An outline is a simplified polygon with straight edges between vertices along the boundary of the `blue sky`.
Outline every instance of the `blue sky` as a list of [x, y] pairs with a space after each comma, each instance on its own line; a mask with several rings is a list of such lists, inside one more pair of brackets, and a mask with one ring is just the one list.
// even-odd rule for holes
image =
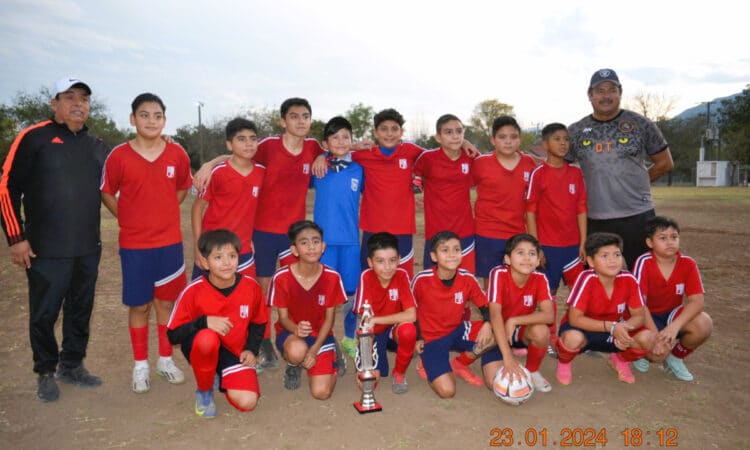
[[197, 125], [197, 102], [202, 100], [204, 122], [210, 123], [256, 108], [276, 108], [286, 97], [301, 96], [311, 100], [314, 118], [325, 120], [359, 102], [381, 109], [394, 106], [405, 115], [407, 136], [420, 131], [431, 133], [437, 116], [450, 112], [467, 121], [475, 104], [492, 97], [513, 105], [523, 127], [559, 121], [569, 124], [591, 111], [585, 94], [589, 78], [595, 70], [607, 66], [618, 71], [626, 96], [645, 91], [675, 99], [674, 114], [704, 101], [741, 91], [750, 81], [750, 39], [744, 13], [729, 1], [717, 0], [694, 7], [689, 2], [655, 1], [606, 2], [585, 0], [574, 2], [546, 1], [513, 2], [489, 1], [270, 1], [147, 1], [3, 0], [0, 21], [0, 102], [8, 102], [18, 90], [37, 91], [41, 85], [51, 86], [57, 78], [72, 75], [87, 81], [120, 127], [128, 127], [129, 104], [138, 93], [149, 91], [161, 95], [167, 106], [168, 132], [187, 124]]

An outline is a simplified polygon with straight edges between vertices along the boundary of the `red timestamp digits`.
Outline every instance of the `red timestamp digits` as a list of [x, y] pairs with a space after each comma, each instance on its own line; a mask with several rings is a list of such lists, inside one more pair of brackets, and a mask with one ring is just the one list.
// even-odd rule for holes
[[662, 447], [678, 447], [678, 438], [679, 434], [677, 428], [658, 428], [655, 432], [647, 431], [643, 431], [641, 428], [635, 427], [633, 428], [626, 428], [620, 433], [623, 437], [623, 446], [628, 447], [655, 446]]

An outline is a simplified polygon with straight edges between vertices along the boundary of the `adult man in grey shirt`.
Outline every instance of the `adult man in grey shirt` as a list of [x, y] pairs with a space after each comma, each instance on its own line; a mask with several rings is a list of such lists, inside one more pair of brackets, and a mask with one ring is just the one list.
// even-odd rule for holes
[[[569, 127], [571, 150], [566, 158], [570, 161], [579, 163], [583, 172], [588, 196], [588, 233], [603, 231], [619, 234], [624, 240], [624, 257], [628, 267], [632, 268], [636, 258], [647, 250], [645, 242], [645, 222], [655, 215], [649, 184], [673, 168], [672, 156], [667, 143], [660, 131], [652, 121], [637, 113], [619, 108], [623, 89], [616, 73], [610, 69], [600, 69], [592, 75], [588, 91], [588, 97], [593, 109], [592, 113]], [[649, 160], [654, 164], [647, 168], [645, 161]]]

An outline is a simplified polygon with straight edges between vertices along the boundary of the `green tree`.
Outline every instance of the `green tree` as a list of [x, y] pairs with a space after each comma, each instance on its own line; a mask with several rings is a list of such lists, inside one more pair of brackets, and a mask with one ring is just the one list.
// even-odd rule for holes
[[701, 143], [701, 138], [705, 128], [705, 116], [698, 116], [687, 120], [672, 119], [674, 120], [661, 121], [657, 123], [665, 138], [669, 145], [675, 166], [670, 174], [675, 181], [684, 183], [692, 181], [692, 174], [695, 169]]
[[742, 94], [732, 99], [722, 101], [721, 117], [719, 122], [721, 137], [722, 153], [721, 155], [723, 159], [740, 162], [742, 164], [750, 164], [750, 84], [743, 90]]
[[373, 124], [374, 108], [370, 106], [366, 106], [361, 103], [351, 105], [351, 108], [343, 115], [352, 123], [353, 133], [353, 138], [357, 140], [368, 139], [372, 139], [372, 130]]
[[470, 118], [471, 133], [479, 139], [471, 141], [480, 149], [491, 149], [490, 139], [492, 130], [492, 123], [496, 117], [503, 115], [515, 116], [513, 106], [503, 103], [496, 99], [489, 99], [483, 101], [476, 105]]

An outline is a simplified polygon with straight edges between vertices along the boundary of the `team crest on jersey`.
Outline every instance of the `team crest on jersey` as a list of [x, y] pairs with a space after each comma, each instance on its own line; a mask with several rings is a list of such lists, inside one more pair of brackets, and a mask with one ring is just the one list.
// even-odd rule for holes
[[625, 311], [626, 304], [624, 303], [619, 303], [617, 306], [617, 311], [619, 315], [622, 315]]
[[303, 165], [302, 170], [303, 174], [307, 175], [308, 174], [310, 173], [310, 164], [308, 163], [304, 164]]
[[569, 193], [573, 195], [575, 195], [576, 191], [576, 187], [575, 184], [571, 184], [573, 183], [569, 184]]
[[618, 129], [620, 132], [627, 133], [632, 133], [634, 129], [635, 128], [633, 123], [627, 120], [625, 120], [618, 123]]
[[678, 283], [680, 284], [676, 284], [676, 294], [679, 295], [684, 295], [685, 293], [685, 284], [683, 283]]
[[463, 292], [456, 292], [454, 295], [454, 303], [459, 304], [463, 304], [464, 300], [463, 296]]
[[318, 295], [318, 305], [322, 306], [325, 305], [326, 301], [326, 296], [324, 295]]
[[166, 167], [166, 174], [167, 178], [174, 178], [175, 174], [175, 167], [171, 165], [170, 165]]
[[468, 174], [469, 172], [469, 164], [467, 163], [462, 163], [461, 166], [461, 170], [462, 174]]
[[249, 317], [249, 305], [240, 305], [240, 317], [244, 319]]
[[525, 182], [528, 182], [530, 178], [530, 172], [526, 171], [524, 171], [523, 176]]
[[252, 192], [252, 196], [257, 198], [259, 193], [259, 187], [257, 186], [253, 186]]
[[353, 192], [357, 192], [359, 187], [359, 180], [355, 178], [352, 178], [351, 181], [350, 186], [351, 184], [351, 189]]
[[533, 295], [524, 295], [523, 298], [523, 302], [524, 306], [529, 307], [533, 306]]
[[388, 290], [389, 298], [390, 301], [398, 301], [399, 297], [399, 293], [398, 288], [393, 288]]
[[399, 160], [399, 168], [403, 169], [407, 169], [408, 167], [407, 159], [401, 158]]

